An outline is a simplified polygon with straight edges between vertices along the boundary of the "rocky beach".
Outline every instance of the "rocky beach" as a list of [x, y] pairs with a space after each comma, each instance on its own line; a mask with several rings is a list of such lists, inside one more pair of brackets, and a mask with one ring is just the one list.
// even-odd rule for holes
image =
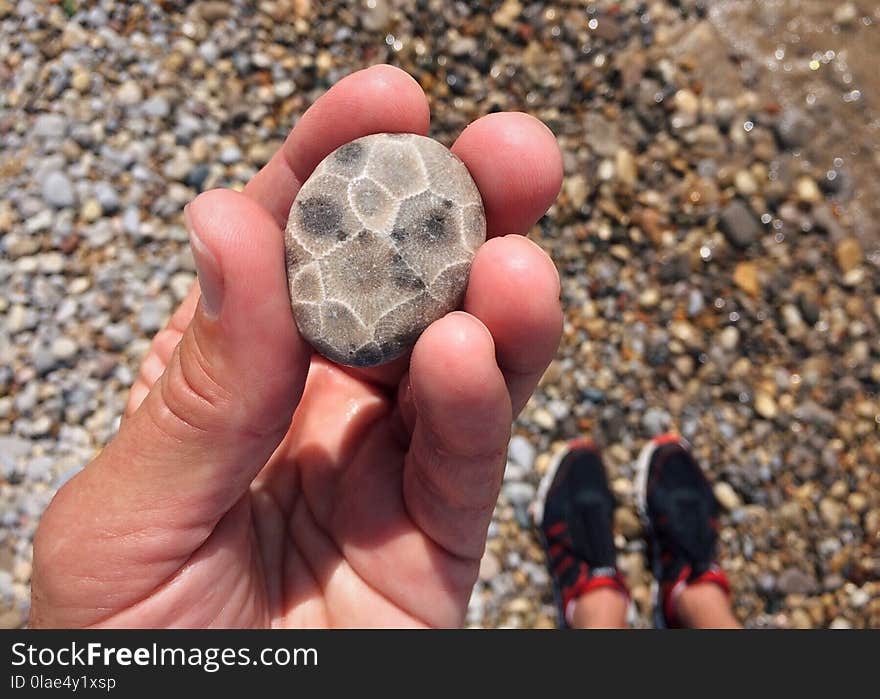
[[53, 493], [104, 446], [115, 430], [141, 358], [195, 277], [181, 210], [197, 193], [213, 187], [240, 188], [268, 159], [306, 108], [333, 83], [354, 70], [382, 61], [397, 65], [418, 79], [432, 104], [432, 136], [449, 146], [467, 122], [492, 111], [517, 110], [534, 114], [554, 130], [564, 155], [565, 180], [557, 203], [529, 234], [558, 265], [566, 321], [561, 349], [514, 427], [506, 473], [466, 623], [475, 627], [553, 627], [556, 623], [550, 580], [528, 512], [554, 451], [585, 434], [602, 446], [614, 495], [617, 558], [633, 592], [632, 625], [650, 624], [650, 582], [633, 491], [634, 461], [645, 440], [672, 428], [688, 439], [712, 480], [721, 506], [720, 561], [732, 581], [734, 610], [748, 628], [880, 627], [880, 124], [880, 10], [874, 2], [703, 0], [448, 3], [431, 0], [170, 2], [0, 0], [0, 629], [27, 623], [33, 533]]

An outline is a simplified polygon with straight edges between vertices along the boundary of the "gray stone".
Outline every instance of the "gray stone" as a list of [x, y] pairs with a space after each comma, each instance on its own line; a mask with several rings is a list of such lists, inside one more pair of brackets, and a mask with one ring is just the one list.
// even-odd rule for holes
[[68, 361], [74, 358], [79, 351], [79, 347], [73, 339], [65, 336], [60, 336], [53, 341], [51, 345], [51, 351], [53, 356], [60, 361]]
[[364, 367], [385, 363], [405, 353], [428, 325], [459, 306], [466, 288], [471, 261], [485, 238], [485, 217], [480, 195], [464, 164], [440, 143], [416, 134], [374, 134], [346, 144], [327, 156], [303, 185], [292, 205], [285, 236], [290, 297], [299, 332], [322, 354], [336, 363]]
[[103, 329], [103, 335], [109, 343], [112, 349], [117, 350], [121, 350], [128, 346], [133, 341], [134, 335], [131, 327], [129, 324], [121, 322], [108, 325]]
[[536, 455], [536, 449], [527, 438], [520, 435], [514, 435], [510, 440], [508, 447], [508, 458], [516, 464], [530, 471], [533, 467]]
[[796, 148], [802, 146], [807, 140], [809, 136], [810, 120], [805, 113], [798, 109], [794, 108], [788, 108], [780, 117], [775, 126], [775, 131], [780, 144], [785, 148]]
[[48, 113], [39, 115], [34, 122], [33, 131], [33, 135], [39, 138], [48, 138], [59, 139], [65, 137], [67, 130], [67, 119], [61, 115]]
[[141, 224], [140, 212], [137, 206], [126, 207], [122, 217], [122, 224], [124, 232], [131, 236], [137, 236], [140, 234]]
[[746, 203], [737, 199], [731, 202], [721, 213], [719, 221], [719, 228], [731, 244], [739, 248], [744, 248], [759, 239], [762, 231], [761, 225]]
[[56, 208], [60, 208], [73, 206], [76, 200], [74, 188], [72, 183], [66, 174], [59, 171], [55, 171], [47, 175], [42, 184], [42, 194], [46, 203]]
[[[242, 151], [236, 146], [230, 146], [223, 149], [220, 153], [219, 158], [222, 163], [227, 164], [233, 164], [239, 162], [242, 157]], [[184, 174], [189, 171], [190, 168], [186, 168], [186, 172]]]
[[529, 483], [512, 481], [504, 484], [502, 488], [502, 493], [506, 498], [510, 504], [516, 507], [526, 507], [531, 503], [535, 496], [535, 487]]
[[117, 212], [120, 206], [120, 202], [118, 194], [116, 190], [110, 183], [101, 181], [95, 184], [94, 191], [95, 197], [99, 203], [104, 214], [112, 214]]
[[776, 581], [777, 589], [784, 594], [813, 594], [817, 589], [817, 582], [815, 578], [794, 567], [789, 567], [782, 572], [778, 577]]
[[659, 408], [650, 408], [644, 414], [642, 418], [642, 425], [647, 434], [652, 437], [663, 433], [667, 431], [670, 425], [671, 417], [667, 411]]
[[156, 302], [145, 302], [138, 316], [138, 327], [145, 333], [151, 334], [156, 332], [164, 326], [166, 313]]
[[165, 118], [170, 112], [170, 107], [168, 101], [162, 96], [156, 95], [143, 102], [141, 106], [143, 113], [151, 117], [158, 118]]

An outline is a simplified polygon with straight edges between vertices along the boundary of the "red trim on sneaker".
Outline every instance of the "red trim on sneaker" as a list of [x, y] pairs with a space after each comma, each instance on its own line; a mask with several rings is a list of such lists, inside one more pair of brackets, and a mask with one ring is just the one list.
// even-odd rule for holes
[[603, 575], [589, 577], [587, 565], [582, 562], [580, 572], [575, 583], [563, 591], [562, 606], [566, 622], [569, 626], [573, 623], [571, 618], [573, 607], [572, 603], [585, 594], [593, 590], [603, 588], [610, 588], [618, 591], [629, 601], [630, 593], [624, 578], [617, 570], [613, 576]]
[[731, 597], [731, 587], [725, 572], [718, 567], [713, 565], [699, 576], [695, 579], [690, 581], [687, 585], [692, 585], [706, 583], [714, 583], [720, 587], [727, 597]]
[[666, 582], [661, 587], [661, 597], [664, 617], [668, 628], [682, 628], [677, 611], [677, 605], [680, 595], [687, 587], [698, 584], [710, 583], [718, 585], [726, 596], [730, 597], [731, 591], [729, 580], [723, 571], [718, 566], [713, 565], [693, 580], [689, 580], [692, 570], [690, 565], [685, 565], [674, 582]]
[[677, 443], [681, 443], [681, 437], [676, 433], [669, 432], [657, 436], [652, 439], [653, 444], [659, 447], [668, 444]]
[[577, 449], [583, 449], [593, 451], [598, 451], [595, 444], [592, 439], [586, 438], [577, 438], [569, 441], [567, 444], [568, 451], [573, 451]]
[[550, 537], [555, 537], [565, 532], [567, 528], [567, 524], [563, 521], [559, 521], [554, 524], [547, 529], [547, 535]]

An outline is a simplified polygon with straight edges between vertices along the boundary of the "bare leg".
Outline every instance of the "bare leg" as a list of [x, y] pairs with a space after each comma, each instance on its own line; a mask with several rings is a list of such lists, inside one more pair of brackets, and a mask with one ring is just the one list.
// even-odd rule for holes
[[742, 628], [731, 609], [728, 598], [724, 591], [714, 583], [693, 584], [687, 587], [680, 593], [677, 602], [677, 610], [679, 619], [684, 627], [696, 629], [735, 629]]
[[585, 593], [574, 602], [574, 609], [571, 619], [571, 627], [579, 629], [619, 629], [626, 628], [626, 621], [627, 599], [620, 591], [610, 588], [598, 588]]

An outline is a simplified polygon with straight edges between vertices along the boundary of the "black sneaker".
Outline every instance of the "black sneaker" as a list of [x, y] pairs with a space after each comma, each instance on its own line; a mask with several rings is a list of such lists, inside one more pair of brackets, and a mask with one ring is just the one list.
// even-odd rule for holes
[[579, 440], [570, 443], [552, 462], [539, 487], [532, 515], [540, 532], [554, 586], [561, 627], [569, 627], [573, 601], [590, 590], [602, 587], [612, 587], [628, 597], [628, 589], [616, 566], [616, 553], [612, 534], [614, 499], [608, 487], [603, 464], [598, 451], [591, 441]]
[[708, 481], [682, 438], [672, 433], [657, 437], [644, 447], [638, 459], [636, 488], [654, 579], [654, 619], [656, 628], [675, 628], [679, 626], [675, 606], [676, 598], [686, 586], [694, 583], [713, 582], [730, 595], [730, 585], [725, 575], [715, 562], [719, 506]]

